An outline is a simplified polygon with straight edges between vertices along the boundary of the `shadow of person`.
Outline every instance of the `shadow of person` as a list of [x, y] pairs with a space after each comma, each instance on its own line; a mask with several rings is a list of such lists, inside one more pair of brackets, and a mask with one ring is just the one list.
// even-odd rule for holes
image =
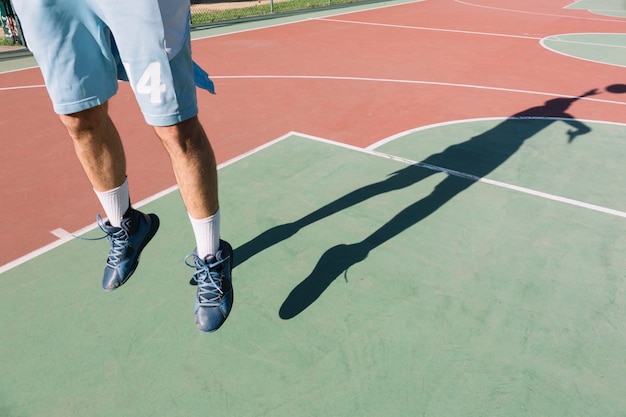
[[576, 97], [566, 97], [549, 100], [544, 105], [530, 108], [509, 117], [490, 130], [461, 143], [450, 146], [440, 153], [432, 155], [417, 164], [409, 166], [392, 174], [382, 181], [364, 186], [329, 203], [296, 221], [271, 228], [236, 249], [234, 257], [240, 264], [256, 254], [292, 236], [304, 227], [378, 195], [407, 187], [433, 175], [438, 172], [445, 172], [449, 174], [430, 194], [405, 208], [382, 226], [360, 242], [352, 244], [341, 244], [328, 249], [322, 256], [310, 274], [292, 290], [280, 308], [279, 316], [284, 319], [293, 318], [313, 303], [335, 279], [355, 264], [367, 258], [369, 252], [430, 215], [455, 196], [498, 167], [514, 154], [527, 140], [557, 121], [563, 121], [572, 127], [568, 132], [568, 142], [572, 142], [577, 136], [590, 132], [590, 128], [566, 112], [572, 104], [581, 98], [599, 93], [594, 89]]
[[579, 135], [588, 133], [592, 130], [565, 111], [576, 101], [583, 97], [597, 94], [597, 90], [591, 90], [578, 97], [570, 98], [559, 98], [547, 101], [543, 106], [534, 107], [515, 114], [493, 128], [462, 143], [450, 146], [440, 153], [432, 155], [417, 164], [408, 167], [394, 173], [385, 180], [356, 190], [289, 225], [283, 225], [283, 232], [288, 229], [291, 235], [305, 225], [376, 195], [406, 187], [439, 172], [448, 172], [448, 177], [441, 181], [429, 195], [408, 206], [360, 242], [353, 244], [341, 244], [328, 249], [322, 256], [310, 274], [292, 290], [280, 308], [279, 317], [290, 320], [311, 305], [335, 279], [355, 264], [367, 258], [369, 252], [430, 215], [454, 197], [491, 172], [507, 160], [529, 139], [556, 121], [562, 121], [571, 126], [567, 133], [569, 144]]

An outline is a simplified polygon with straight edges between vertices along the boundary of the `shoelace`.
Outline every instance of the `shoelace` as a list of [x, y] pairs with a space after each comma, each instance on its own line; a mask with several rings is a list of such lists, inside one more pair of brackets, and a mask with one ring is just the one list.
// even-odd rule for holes
[[228, 259], [228, 258], [210, 264], [206, 262], [194, 253], [186, 257], [184, 261], [187, 266], [196, 269], [193, 278], [197, 283], [197, 293], [199, 305], [203, 307], [213, 307], [219, 305], [224, 294], [221, 288], [222, 281], [221, 274], [214, 269], [218, 267]]
[[106, 235], [101, 238], [107, 238], [111, 245], [108, 258], [107, 259], [107, 265], [113, 268], [117, 267], [120, 262], [125, 258], [126, 251], [128, 244], [129, 237], [127, 231], [122, 228], [121, 229], [114, 231], [110, 230], [114, 228], [106, 226], [102, 218], [98, 213], [97, 218], [97, 223], [100, 228]]

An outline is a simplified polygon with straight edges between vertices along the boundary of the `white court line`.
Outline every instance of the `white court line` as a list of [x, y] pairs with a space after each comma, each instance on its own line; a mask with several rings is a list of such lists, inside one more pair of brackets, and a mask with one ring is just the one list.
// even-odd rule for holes
[[33, 69], [37, 69], [40, 67], [37, 65], [33, 66], [32, 66], [14, 69], [2, 71], [0, 71], [0, 75], [5, 74], [23, 71]]
[[[273, 28], [305, 22], [310, 22], [324, 19], [327, 17], [339, 16], [353, 14], [368, 11], [373, 11], [382, 9], [395, 7], [422, 2], [428, 0], [411, 0], [407, 1], [404, 1], [391, 4], [384, 4], [367, 8], [353, 10], [349, 10], [336, 13], [329, 13], [323, 17], [307, 17], [297, 20], [269, 25], [265, 25], [258, 27], [236, 30], [229, 32], [203, 36], [194, 37], [191, 41], [198, 40], [219, 37], [233, 34], [237, 34], [266, 29]], [[324, 10], [309, 10], [309, 12], [316, 13], [324, 13]], [[201, 28], [197, 29], [197, 31], [210, 30], [212, 29], [210, 27], [205, 29]], [[359, 4], [355, 2], [354, 6], [359, 6]]]
[[[98, 228], [98, 224], [95, 222], [72, 233], [60, 228], [56, 229], [50, 232], [59, 239], [16, 259], [0, 266], [0, 274], [1, 274], [29, 261], [54, 249], [74, 239]], [[223, 163], [218, 165], [218, 170], [242, 159], [258, 152], [274, 144], [279, 142], [292, 135], [292, 133], [288, 133], [263, 145]], [[132, 203], [134, 207], [139, 208], [163, 197], [173, 192], [178, 190], [178, 186], [175, 185], [153, 195], [136, 203]]]
[[[602, 43], [575, 41], [560, 39], [553, 37], [545, 38], [545, 41], [550, 41], [558, 43], [569, 44], [575, 44], [589, 46], [598, 46], [608, 48], [617, 48], [626, 49], [626, 45], [618, 45]], [[596, 61], [601, 63], [605, 61]]]
[[63, 239], [67, 237], [71, 237], [71, 233], [62, 228], [58, 228], [56, 229], [51, 231], [51, 233], [60, 239]]
[[[217, 80], [220, 79], [259, 79], [263, 80], [267, 79], [286, 80], [294, 79], [315, 80], [329, 80], [348, 81], [373, 82], [424, 85], [430, 85], [496, 91], [537, 95], [548, 97], [567, 98], [575, 98], [579, 96], [566, 95], [559, 93], [546, 92], [479, 85], [475, 84], [471, 84], [444, 82], [421, 80], [397, 79], [366, 77], [336, 76], [312, 75], [211, 75], [211, 79]], [[626, 105], [626, 102], [624, 102], [587, 97], [583, 97], [579, 100], [620, 105]], [[20, 87], [10, 87], [5, 89], [34, 88], [45, 87], [43, 86], [24, 86]], [[4, 89], [0, 87], [0, 92]]]
[[[270, 147], [290, 137], [295, 136], [353, 150], [375, 156], [393, 160], [407, 164], [410, 164], [491, 185], [536, 196], [542, 198], [555, 201], [612, 215], [626, 218], [626, 213], [619, 211], [567, 198], [485, 178], [477, 177], [473, 175], [411, 160], [375, 151], [374, 148], [418, 130], [430, 128], [445, 124], [440, 123], [407, 131], [382, 140], [367, 148], [362, 148], [314, 136], [292, 131], [285, 134], [267, 143], [218, 165], [218, 170], [223, 168]], [[1, 274], [29, 261], [62, 245], [97, 228], [97, 223], [93, 223], [73, 233], [69, 233], [63, 229], [56, 229], [50, 233], [60, 238], [53, 242], [14, 260], [0, 267]], [[179, 189], [176, 185], [132, 205], [139, 208]], [[488, 119], [471, 119], [478, 120], [503, 119], [501, 118], [490, 118]], [[455, 122], [447, 122], [451, 124]]]
[[[626, 212], [621, 211], [568, 198], [536, 190], [486, 178], [434, 165], [416, 161], [377, 151], [374, 148], [404, 136], [408, 133], [444, 125], [447, 123], [441, 123], [407, 131], [382, 140], [373, 145], [366, 148], [358, 148], [330, 140], [308, 135], [292, 132], [292, 134], [306, 138], [337, 146], [344, 147], [406, 164], [420, 167], [473, 181], [527, 194], [545, 199], [591, 210], [619, 217], [626, 218]], [[507, 118], [486, 118], [484, 119], [476, 119], [448, 122], [447, 124], [463, 123], [468, 121], [481, 120], [503, 120]], [[615, 123], [617, 125], [624, 125]]]
[[590, 46], [597, 46], [611, 48], [619, 48], [626, 49], [626, 45], [622, 44], [608, 43], [603, 43], [583, 41], [572, 40], [560, 38], [562, 37], [583, 36], [587, 35], [593, 37], [604, 36], [609, 37], [617, 35], [618, 36], [624, 36], [624, 33], [603, 32], [585, 32], [583, 33], [568, 33], [548, 36], [544, 38], [542, 38], [542, 42], [551, 41], [557, 43], [572, 44], [576, 44]]
[[597, 21], [609, 22], [624, 23], [624, 19], [620, 20], [601, 18], [584, 17], [580, 16], [575, 16], [564, 14], [553, 14], [549, 13], [533, 12], [524, 10], [503, 8], [497, 7], [480, 5], [471, 3], [467, 1], [457, 0], [453, 0], [454, 2], [468, 6], [509, 12], [528, 14], [544, 16], [553, 17], [584, 20]]
[[565, 43], [579, 44], [591, 46], [601, 46], [607, 48], [626, 48], [625, 46], [606, 44], [588, 43], [590, 42], [571, 41], [558, 39], [558, 36], [575, 35], [583, 35], [587, 34], [592, 35], [622, 35], [615, 33], [574, 33], [570, 34], [564, 34], [553, 36], [549, 36], [541, 39], [540, 44], [543, 48], [551, 52], [574, 59], [611, 66], [624, 67], [626, 65], [609, 62], [605, 60], [599, 60], [571, 54], [552, 47], [547, 44], [551, 42], [566, 44]]
[[623, 64], [608, 62], [607, 60], [601, 60], [589, 58], [578, 55], [574, 55], [560, 50], [549, 45], [550, 43], [561, 44], [575, 44], [608, 48], [618, 48], [625, 49], [626, 45], [607, 44], [603, 44], [592, 42], [588, 42], [576, 41], [564, 39], [560, 39], [559, 36], [587, 35], [594, 36], [603, 35], [607, 36], [618, 35], [624, 35], [621, 33], [591, 32], [586, 33], [572, 33], [550, 36], [544, 38], [540, 41], [540, 45], [547, 50], [570, 58], [612, 66], [625, 67]]
[[45, 85], [27, 85], [25, 86], [3, 87], [0, 87], [0, 91], [6, 91], [17, 90], [28, 89], [45, 88]]
[[[412, 133], [428, 130], [434, 128], [470, 122], [481, 121], [505, 120], [507, 118], [497, 117], [479, 118], [449, 121], [420, 127], [408, 130], [383, 139], [367, 147], [366, 150], [371, 153], [382, 157], [421, 167], [459, 177], [527, 194], [550, 200], [591, 210], [619, 217], [626, 218], [626, 212], [584, 202], [511, 184], [506, 183], [457, 171], [396, 156], [376, 151], [381, 146]], [[621, 123], [607, 122], [583, 119], [576, 119], [582, 122], [591, 123], [599, 123], [620, 126], [626, 126]], [[567, 120], [566, 118], [546, 118], [544, 119]], [[545, 118], [537, 117], [533, 119], [543, 119]]]
[[[211, 79], [288, 79], [332, 80], [347, 81], [380, 82], [385, 83], [413, 84], [420, 85], [433, 85], [451, 87], [466, 88], [527, 94], [561, 98], [577, 98], [577, 96], [546, 92], [516, 89], [469, 84], [444, 82], [420, 80], [394, 79], [366, 77], [304, 75], [230, 75], [228, 76], [212, 75]], [[626, 105], [626, 102], [607, 100], [587, 97], [583, 97], [578, 100], [621, 105]]]
[[542, 37], [536, 37], [517, 35], [496, 33], [448, 29], [414, 26], [390, 24], [376, 23], [328, 18], [321, 18], [316, 20], [344, 23], [356, 24], [361, 25], [382, 27], [395, 28], [408, 29], [426, 31], [446, 32], [453, 33], [476, 35], [500, 37], [517, 38], [521, 39], [540, 40]]
[[545, 199], [587, 209], [619, 217], [626, 218], [626, 212], [620, 211], [568, 198], [523, 187], [482, 177], [474, 176], [474, 175], [449, 169], [396, 156], [374, 151], [371, 151], [374, 155], [420, 167], [477, 182], [511, 190]]
[[[564, 121], [571, 120], [570, 118], [552, 117], [486, 117], [484, 118], [478, 118], [460, 119], [426, 125], [404, 131], [382, 139], [365, 148], [366, 151], [374, 151], [378, 148], [397, 139], [401, 138], [410, 134], [428, 130], [435, 128], [454, 125], [474, 122], [491, 121], [502, 121], [508, 119], [517, 119], [521, 120], [528, 119], [536, 119], [559, 120]], [[622, 127], [626, 126], [625, 123], [576, 118], [576, 120], [585, 123], [597, 123]]]
[[[424, 85], [431, 85], [496, 91], [518, 93], [550, 97], [567, 98], [575, 98], [578, 96], [565, 95], [556, 93], [517, 89], [471, 84], [445, 82], [421, 80], [397, 79], [366, 77], [336, 76], [312, 75], [211, 75], [211, 79], [275, 79], [279, 80], [284, 79], [327, 80], [354, 81], [391, 83]], [[626, 105], [626, 102], [598, 99], [596, 98], [584, 97], [579, 100], [620, 105]], [[45, 86], [28, 86], [0, 88], [0, 92], [5, 89], [38, 88]]]

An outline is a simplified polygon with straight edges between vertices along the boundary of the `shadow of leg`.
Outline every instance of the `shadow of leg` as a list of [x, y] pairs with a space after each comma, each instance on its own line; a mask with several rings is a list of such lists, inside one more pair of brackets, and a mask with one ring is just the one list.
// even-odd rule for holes
[[295, 317], [316, 301], [331, 283], [344, 272], [347, 272], [348, 268], [365, 259], [368, 255], [369, 251], [363, 243], [348, 245], [343, 244], [332, 247], [324, 253], [313, 270], [310, 275], [294, 288], [283, 303], [279, 311], [279, 316], [286, 320]]

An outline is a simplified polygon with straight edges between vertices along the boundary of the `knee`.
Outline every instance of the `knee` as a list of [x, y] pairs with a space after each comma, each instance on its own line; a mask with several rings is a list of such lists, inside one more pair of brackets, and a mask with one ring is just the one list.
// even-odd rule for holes
[[108, 117], [107, 109], [105, 104], [99, 106], [81, 111], [76, 113], [60, 115], [60, 119], [72, 138], [78, 139], [85, 134], [91, 132], [98, 130], [106, 121]]
[[155, 127], [155, 131], [165, 147], [170, 151], [180, 151], [187, 152], [199, 149], [208, 145], [208, 139], [197, 117], [194, 117], [172, 126]]

